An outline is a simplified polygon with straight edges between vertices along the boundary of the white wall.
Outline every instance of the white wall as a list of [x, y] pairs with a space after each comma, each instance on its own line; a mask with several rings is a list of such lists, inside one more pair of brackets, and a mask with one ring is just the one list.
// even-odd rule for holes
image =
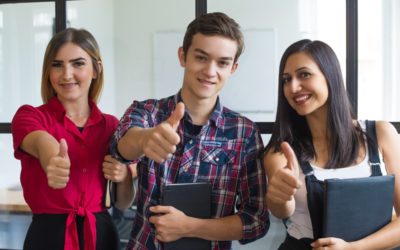
[[[143, 100], [154, 96], [153, 81], [153, 36], [156, 31], [184, 31], [189, 22], [195, 17], [195, 1], [181, 0], [154, 0], [150, 1], [134, 0], [117, 0], [115, 3], [115, 19], [114, 34], [116, 53], [116, 67], [115, 71], [118, 84], [118, 88], [116, 91], [117, 98], [116, 102], [117, 106], [116, 112], [120, 117], [134, 99]], [[181, 79], [176, 80], [181, 82]]]

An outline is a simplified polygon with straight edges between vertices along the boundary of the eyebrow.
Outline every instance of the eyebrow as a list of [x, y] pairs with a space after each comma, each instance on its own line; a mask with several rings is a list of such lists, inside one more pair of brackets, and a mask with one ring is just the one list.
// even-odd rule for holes
[[[69, 60], [69, 62], [73, 62], [72, 63], [79, 61], [83, 61], [81, 60], [86, 61], [86, 59], [82, 57], [78, 57], [80, 58], [77, 58]], [[55, 59], [52, 61], [55, 62], [61, 63], [64, 61]]]
[[[297, 73], [303, 70], [310, 70], [311, 72], [311, 69], [307, 67], [301, 67], [295, 70], [296, 74]], [[291, 75], [288, 73], [284, 72], [283, 71], [282, 76], [287, 75]]]
[[310, 68], [306, 67], [302, 67], [297, 69], [294, 71], [297, 72], [304, 70], [312, 70]]
[[[209, 54], [205, 51], [201, 49], [197, 48], [195, 48], [194, 51], [200, 53], [204, 55], [209, 56]], [[233, 57], [220, 57], [219, 60], [233, 61]]]

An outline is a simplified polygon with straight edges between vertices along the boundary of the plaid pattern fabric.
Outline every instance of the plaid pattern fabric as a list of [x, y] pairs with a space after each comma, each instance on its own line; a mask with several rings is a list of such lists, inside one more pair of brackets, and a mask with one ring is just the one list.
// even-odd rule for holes
[[[232, 215], [236, 211], [243, 223], [243, 239], [239, 242], [244, 243], [253, 241], [265, 235], [269, 225], [268, 213], [264, 200], [266, 189], [266, 181], [265, 174], [258, 157], [263, 147], [262, 140], [254, 123], [242, 116], [222, 106], [218, 100], [214, 110], [207, 124], [196, 130], [196, 126], [192, 124], [189, 116], [186, 112], [177, 130], [181, 138], [176, 151], [167, 161], [159, 164], [145, 157], [138, 159], [138, 179], [139, 185], [137, 211], [128, 249], [162, 249], [162, 244], [156, 240], [153, 226], [148, 221], [150, 214], [149, 207], [159, 204], [160, 195], [164, 184], [179, 182], [212, 182], [212, 217], [217, 218]], [[126, 111], [112, 140], [111, 147], [112, 154], [116, 157], [120, 157], [117, 151], [117, 143], [129, 128], [136, 126], [146, 128], [156, 126], [167, 119], [174, 109], [177, 102], [181, 100], [179, 94], [160, 100], [149, 100], [141, 102], [135, 101]], [[214, 241], [211, 249], [231, 249], [231, 241]]]

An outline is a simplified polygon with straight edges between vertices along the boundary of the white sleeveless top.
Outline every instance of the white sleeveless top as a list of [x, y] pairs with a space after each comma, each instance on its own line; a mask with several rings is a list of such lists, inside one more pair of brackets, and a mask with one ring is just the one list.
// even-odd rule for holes
[[[297, 190], [297, 191], [294, 197], [295, 199], [296, 207], [294, 212], [292, 216], [286, 222], [288, 234], [297, 239], [304, 238], [313, 238], [313, 232], [312, 227], [307, 201], [307, 194], [305, 182], [305, 176], [300, 168], [300, 173], [299, 177], [302, 184], [301, 188]], [[320, 168], [311, 164], [314, 171], [314, 174], [317, 179], [322, 181], [326, 179], [333, 178], [338, 178], [342, 179], [363, 177], [367, 177], [371, 175], [371, 168], [368, 162], [368, 150], [366, 150], [366, 156], [362, 162], [356, 165], [344, 168], [336, 169], [326, 169]], [[382, 161], [382, 156], [380, 155], [381, 162], [380, 166], [383, 175], [387, 175], [385, 167]], [[365, 132], [365, 121], [359, 121], [361, 127]]]

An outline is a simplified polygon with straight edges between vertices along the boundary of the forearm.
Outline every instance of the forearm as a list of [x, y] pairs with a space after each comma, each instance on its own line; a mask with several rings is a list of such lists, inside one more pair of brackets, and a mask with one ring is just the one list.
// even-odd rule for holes
[[59, 142], [51, 135], [44, 131], [36, 131], [27, 135], [23, 141], [21, 145], [21, 149], [31, 155], [37, 158], [40, 162], [43, 169], [46, 170], [46, 166], [48, 165], [50, 158], [58, 154], [59, 148]]
[[241, 219], [238, 215], [233, 215], [222, 218], [212, 219], [201, 219], [189, 217], [188, 230], [188, 234], [184, 237], [197, 237], [209, 240], [216, 241], [225, 241], [238, 240], [242, 239], [243, 235], [243, 227]]
[[381, 250], [392, 249], [396, 247], [396, 246], [400, 246], [400, 219], [396, 219], [380, 230], [375, 233], [368, 236], [358, 241], [352, 242], [351, 241], [352, 249], [358, 250], [356, 249], [369, 250]]
[[133, 183], [133, 179], [131, 175], [128, 175], [125, 179], [125, 180], [119, 183], [116, 183], [116, 201], [115, 205], [118, 209], [123, 210], [124, 210], [131, 206], [135, 198], [135, 191]]
[[267, 206], [271, 213], [276, 217], [280, 219], [285, 219], [289, 217], [294, 213], [295, 207], [295, 200], [293, 199], [282, 204], [283, 203], [277, 203], [268, 198], [268, 196], [267, 194], [266, 200]]
[[143, 137], [146, 132], [146, 129], [137, 127], [132, 127], [134, 128], [130, 128], [120, 140], [117, 145], [118, 149], [118, 151], [122, 157], [123, 157], [128, 160], [135, 160], [142, 156], [144, 153], [141, 144]]

